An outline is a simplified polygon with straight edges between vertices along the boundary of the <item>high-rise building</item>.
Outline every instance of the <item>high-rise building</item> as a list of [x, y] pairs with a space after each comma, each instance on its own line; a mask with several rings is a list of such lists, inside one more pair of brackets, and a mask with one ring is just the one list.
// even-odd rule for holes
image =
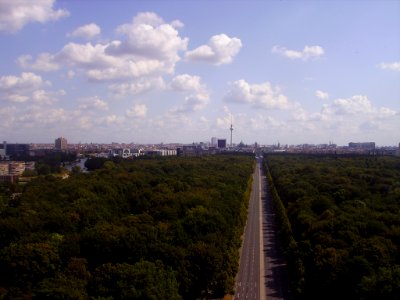
[[211, 146], [213, 147], [217, 147], [217, 138], [216, 137], [212, 137], [211, 140]]
[[217, 143], [218, 148], [226, 148], [226, 139], [219, 139], [218, 138]]
[[4, 158], [7, 154], [7, 149], [6, 151], [7, 145], [6, 141], [4, 141], [2, 146], [0, 143], [0, 160], [3, 156]]
[[60, 137], [55, 140], [55, 149], [58, 150], [67, 150], [68, 145], [67, 141], [68, 140], [62, 137]]
[[4, 156], [9, 156], [13, 158], [14, 159], [25, 157], [30, 155], [30, 145], [28, 144], [9, 144], [5, 142], [3, 144], [3, 148], [1, 152], [3, 154], [4, 151]]

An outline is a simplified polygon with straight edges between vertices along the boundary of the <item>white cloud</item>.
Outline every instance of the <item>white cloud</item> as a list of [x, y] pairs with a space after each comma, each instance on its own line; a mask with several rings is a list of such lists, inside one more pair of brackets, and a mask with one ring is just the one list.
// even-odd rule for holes
[[69, 43], [57, 54], [56, 59], [69, 65], [87, 70], [86, 74], [89, 79], [95, 81], [107, 81], [136, 78], [143, 76], [148, 76], [162, 72], [164, 66], [162, 61], [156, 60], [129, 59], [112, 55], [108, 55], [105, 51], [109, 44], [104, 45], [100, 44], [92, 45], [91, 43], [83, 44]]
[[30, 99], [29, 98], [28, 96], [19, 94], [7, 94], [6, 96], [5, 94], [5, 99], [9, 101], [17, 103], [21, 103], [25, 102]]
[[2, 98], [12, 102], [19, 103], [27, 102], [29, 100], [39, 104], [51, 104], [57, 101], [60, 96], [63, 96], [67, 93], [63, 90], [51, 91], [44, 89], [52, 84], [50, 82], [45, 80], [40, 76], [29, 72], [24, 72], [19, 76], [12, 76], [14, 75], [0, 77], [0, 95]]
[[175, 20], [171, 22], [171, 26], [177, 29], [183, 28], [184, 26], [184, 25], [181, 21], [177, 20]]
[[15, 117], [18, 111], [16, 106], [9, 106], [7, 107], [0, 107], [0, 126], [2, 129], [9, 128], [13, 129], [13, 125], [14, 123]]
[[36, 88], [40, 87], [44, 85], [50, 85], [49, 81], [44, 81], [41, 76], [28, 72], [23, 72], [20, 77], [14, 76], [13, 75], [0, 77], [0, 92], [15, 94], [21, 92], [21, 91], [32, 90]]
[[147, 113], [148, 108], [147, 107], [145, 104], [136, 104], [130, 109], [126, 110], [126, 115], [129, 117], [145, 117]]
[[87, 99], [83, 100], [83, 105], [82, 103], [79, 107], [80, 109], [89, 110], [95, 109], [98, 110], [102, 110], [104, 111], [109, 109], [108, 103], [97, 96], [94, 96]]
[[325, 106], [326, 112], [331, 110], [335, 113], [341, 115], [347, 115], [366, 114], [374, 112], [375, 110], [372, 105], [372, 104], [366, 96], [359, 95], [355, 95], [350, 98], [344, 99], [338, 99], [334, 100], [333, 104]]
[[217, 117], [216, 122], [217, 127], [221, 129], [225, 129], [229, 128], [231, 120], [229, 116], [225, 116], [223, 117]]
[[203, 109], [208, 103], [209, 101], [209, 95], [207, 92], [203, 91], [193, 95], [191, 95], [185, 98], [184, 107], [183, 107], [185, 111], [195, 111]]
[[173, 78], [170, 85], [172, 89], [176, 90], [177, 91], [189, 91], [194, 90], [194, 91], [203, 89], [203, 85], [201, 84], [201, 80], [199, 76], [194, 76], [187, 74], [183, 74], [177, 76]]
[[[119, 82], [111, 85], [110, 90], [120, 95], [139, 93], [154, 88], [161, 88], [165, 85], [161, 76], [175, 72], [175, 64], [181, 59], [178, 53], [187, 49], [188, 38], [181, 38], [177, 29], [183, 25], [176, 20], [171, 24], [165, 23], [160, 17], [153, 13], [141, 13], [134, 17], [132, 23], [120, 25], [116, 32], [121, 35], [122, 39], [104, 43], [75, 43], [71, 42], [65, 45], [59, 52], [54, 54], [42, 53], [34, 61], [30, 55], [21, 56], [17, 61], [21, 67], [44, 71], [52, 71], [65, 66], [71, 69], [69, 78], [81, 69], [90, 81], [105, 82]], [[74, 31], [73, 35], [96, 34], [96, 26], [83, 26]]]
[[392, 63], [383, 63], [379, 64], [379, 67], [382, 69], [386, 69], [394, 71], [400, 71], [400, 62], [394, 62]]
[[83, 44], [73, 43], [69, 43], [64, 46], [62, 50], [55, 56], [55, 60], [72, 66], [76, 66], [80, 68], [91, 69], [98, 69], [109, 68], [115, 65], [119, 65], [119, 60], [116, 58], [105, 54], [105, 49], [107, 45], [98, 44], [94, 45], [90, 43]]
[[125, 117], [120, 117], [114, 114], [101, 118], [96, 122], [100, 125], [118, 125], [123, 124], [124, 118]]
[[[161, 25], [165, 23], [163, 19], [155, 13], [151, 12], [141, 12], [134, 17], [132, 21], [132, 24], [137, 25], [147, 24], [153, 27], [156, 27]], [[126, 24], [128, 27], [130, 24]], [[125, 25], [121, 25], [124, 26], [126, 26]], [[122, 27], [118, 28], [121, 29], [121, 28]]]
[[0, 31], [10, 33], [14, 33], [22, 29], [28, 23], [36, 22], [45, 23], [49, 21], [55, 21], [60, 19], [69, 15], [68, 11], [64, 9], [59, 9], [55, 10], [54, 7], [55, 0], [37, 0], [33, 1], [9, 0], [0, 0]]
[[122, 41], [120, 41], [110, 44], [106, 50], [106, 54], [118, 56], [124, 55], [137, 58], [162, 61], [165, 65], [165, 69], [172, 70], [176, 62], [180, 60], [178, 53], [180, 51], [185, 51], [187, 47], [188, 39], [180, 37], [178, 31], [171, 25], [164, 22], [160, 17], [153, 13], [140, 13], [133, 18], [133, 22], [128, 24], [124, 24], [118, 27], [117, 32], [126, 38]]
[[189, 93], [185, 98], [183, 105], [172, 109], [171, 112], [178, 113], [182, 113], [201, 110], [206, 107], [209, 102], [209, 93], [205, 85], [201, 81], [201, 77], [187, 74], [182, 74], [173, 78], [170, 84], [171, 89], [175, 91]]
[[183, 105], [171, 109], [170, 112], [173, 113], [187, 113], [197, 111], [205, 108], [209, 102], [209, 95], [207, 91], [202, 91], [195, 94], [192, 94], [188, 96], [186, 96]]
[[105, 81], [124, 80], [128, 80], [134, 78], [138, 78], [142, 76], [157, 76], [162, 73], [163, 65], [160, 61], [155, 60], [141, 61], [136, 62], [134, 61], [128, 61], [120, 60], [114, 66], [102, 69], [99, 68], [95, 69], [91, 69], [87, 71], [87, 75], [89, 80], [96, 81]]
[[221, 34], [212, 36], [206, 45], [202, 45], [195, 49], [190, 51], [186, 52], [185, 56], [187, 60], [191, 61], [206, 62], [211, 63], [216, 65], [227, 64], [231, 63], [233, 59], [239, 52], [242, 46], [242, 43], [240, 39], [235, 37], [231, 38], [225, 34]]
[[29, 62], [33, 59], [31, 55], [23, 55], [17, 58], [17, 63], [21, 68], [30, 69], [38, 71], [46, 71], [44, 72], [57, 70], [60, 68], [59, 64], [55, 61], [54, 56], [48, 53], [41, 53], [33, 63]]
[[274, 109], [285, 109], [290, 108], [292, 104], [290, 103], [285, 95], [283, 95], [278, 87], [273, 87], [270, 82], [266, 82], [259, 84], [250, 84], [242, 79], [236, 81], [231, 84], [230, 89], [225, 96], [224, 100], [228, 102], [244, 103], [248, 103], [252, 105], [257, 108]]
[[36, 90], [32, 92], [32, 100], [37, 103], [42, 104], [53, 104], [53, 103], [58, 101], [58, 97], [63, 96], [67, 93], [63, 90], [55, 91], [57, 92], [48, 91], [41, 89], [40, 90]]
[[363, 134], [367, 131], [375, 130], [376, 133], [381, 129], [391, 126], [396, 123], [396, 117], [400, 112], [384, 107], [375, 107], [372, 103], [366, 96], [359, 95], [355, 95], [349, 98], [334, 99], [333, 103], [323, 105], [321, 112], [313, 113], [308, 112], [301, 107], [297, 108], [293, 113], [292, 120], [302, 128], [306, 129], [314, 128], [314, 130], [331, 130], [337, 135], [349, 136], [356, 134]]
[[179, 32], [171, 25], [164, 22], [160, 17], [153, 13], [141, 13], [133, 18], [132, 23], [120, 25], [116, 32], [122, 36], [122, 40], [116, 40], [102, 44], [96, 44], [88, 43], [84, 44], [74, 43], [70, 43], [64, 46], [62, 50], [52, 56], [54, 63], [63, 64], [85, 70], [87, 76], [90, 80], [97, 81], [129, 80], [145, 76], [150, 77], [159, 77], [160, 75], [174, 73], [175, 65], [180, 59], [179, 52], [186, 50], [188, 39], [180, 37]]
[[302, 51], [291, 50], [284, 47], [279, 46], [275, 45], [271, 50], [272, 53], [281, 55], [290, 59], [301, 59], [305, 61], [309, 60], [310, 59], [315, 59], [321, 57], [325, 53], [324, 49], [320, 46], [317, 45], [313, 46], [305, 46]]
[[20, 110], [13, 121], [15, 128], [30, 128], [34, 127], [37, 131], [37, 128], [42, 128], [47, 125], [52, 126], [55, 124], [59, 125], [64, 122], [69, 121], [73, 118], [69, 113], [69, 112], [62, 108], [51, 108], [44, 106], [29, 106], [24, 110]]
[[164, 89], [165, 85], [164, 81], [162, 77], [158, 77], [150, 78], [143, 77], [129, 82], [123, 83], [117, 83], [109, 85], [109, 89], [113, 95], [117, 97], [121, 97], [129, 94], [134, 95], [141, 94], [153, 90], [160, 90]]
[[93, 23], [90, 23], [77, 28], [72, 33], [68, 34], [68, 36], [73, 37], [88, 39], [91, 39], [97, 36], [101, 33], [101, 29], [100, 28], [97, 24]]
[[329, 94], [326, 92], [320, 91], [322, 90], [318, 90], [316, 91], [315, 92], [315, 96], [320, 99], [323, 100], [325, 100], [329, 98]]

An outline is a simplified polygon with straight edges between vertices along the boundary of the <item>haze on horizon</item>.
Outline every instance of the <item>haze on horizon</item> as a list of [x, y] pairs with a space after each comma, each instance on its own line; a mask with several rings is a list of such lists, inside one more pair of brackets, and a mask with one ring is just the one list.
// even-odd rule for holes
[[10, 142], [53, 142], [56, 137], [64, 136], [72, 143], [83, 142], [190, 143], [194, 141], [209, 141], [212, 136], [228, 139], [231, 118], [234, 126], [233, 141], [266, 144], [335, 143], [341, 146], [350, 142], [374, 141], [378, 145], [395, 145], [399, 144], [400, 114], [400, 5], [399, 0], [341, 1], [65, 1], [58, 0], [14, 1], [0, 0], [0, 42], [2, 46], [2, 58], [0, 62], [0, 139]]

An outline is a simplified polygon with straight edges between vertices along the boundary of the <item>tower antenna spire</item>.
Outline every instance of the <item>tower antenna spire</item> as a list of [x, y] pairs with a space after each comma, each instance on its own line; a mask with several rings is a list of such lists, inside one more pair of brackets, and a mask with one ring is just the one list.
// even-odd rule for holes
[[230, 147], [231, 149], [233, 144], [232, 143], [232, 136], [234, 128], [233, 130], [232, 118], [232, 114], [231, 116], [231, 120], [230, 131], [231, 132], [230, 137]]

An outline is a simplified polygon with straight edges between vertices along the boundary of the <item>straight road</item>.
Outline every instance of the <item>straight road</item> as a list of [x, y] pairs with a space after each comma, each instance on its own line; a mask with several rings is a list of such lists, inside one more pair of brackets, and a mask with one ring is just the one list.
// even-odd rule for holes
[[268, 188], [266, 178], [262, 166], [262, 158], [257, 158], [256, 167], [253, 176], [253, 185], [249, 204], [247, 220], [241, 252], [239, 270], [236, 279], [234, 300], [246, 299], [251, 300], [276, 300], [289, 299], [287, 288], [286, 268], [279, 243], [271, 201], [268, 196]]
[[249, 203], [247, 222], [245, 228], [244, 238], [241, 251], [239, 270], [236, 280], [235, 293], [234, 299], [238, 300], [242, 299], [253, 300], [265, 299], [265, 296], [260, 297], [265, 294], [264, 287], [265, 289], [264, 278], [261, 268], [264, 264], [261, 260], [263, 259], [262, 240], [262, 232], [260, 224], [262, 215], [261, 212], [261, 195], [262, 191], [260, 178], [261, 176], [261, 160], [257, 159], [256, 167], [253, 176], [253, 181], [252, 190]]
[[268, 188], [268, 184], [265, 173], [262, 168], [261, 176], [262, 190], [261, 203], [262, 201], [262, 224], [263, 238], [264, 270], [264, 277], [266, 297], [267, 300], [280, 300], [284, 299], [286, 300], [290, 299], [289, 296], [288, 290], [286, 265], [282, 254], [283, 250], [280, 244], [278, 236], [278, 231], [276, 227], [275, 214], [272, 205]]

